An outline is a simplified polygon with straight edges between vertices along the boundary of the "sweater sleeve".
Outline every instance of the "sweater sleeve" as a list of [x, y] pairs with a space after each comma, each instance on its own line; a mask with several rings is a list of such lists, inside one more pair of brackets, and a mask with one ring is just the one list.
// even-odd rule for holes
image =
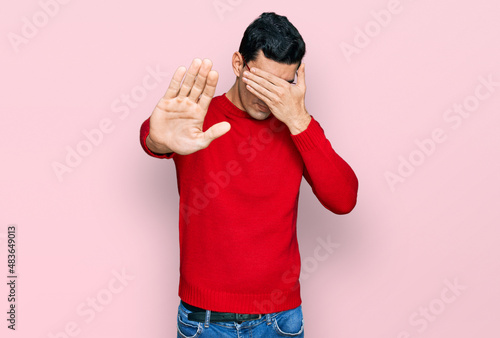
[[144, 151], [149, 155], [156, 158], [165, 158], [170, 159], [176, 154], [174, 153], [159, 154], [153, 152], [148, 148], [146, 143], [146, 139], [149, 134], [150, 128], [150, 118], [148, 118], [148, 119], [144, 121], [140, 129], [140, 143]]
[[306, 130], [296, 135], [292, 135], [292, 139], [300, 153], [304, 163], [304, 176], [311, 187], [315, 195], [324, 207], [336, 214], [347, 214], [355, 207], [357, 200], [358, 180], [353, 170], [333, 149], [329, 141], [325, 136], [324, 131], [316, 120], [313, 117]]

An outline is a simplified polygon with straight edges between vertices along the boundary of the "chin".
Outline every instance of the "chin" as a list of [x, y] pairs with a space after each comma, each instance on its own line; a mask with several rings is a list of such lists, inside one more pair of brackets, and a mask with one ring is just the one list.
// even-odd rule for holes
[[255, 111], [249, 114], [252, 118], [259, 120], [264, 120], [268, 118], [271, 114], [270, 112]]

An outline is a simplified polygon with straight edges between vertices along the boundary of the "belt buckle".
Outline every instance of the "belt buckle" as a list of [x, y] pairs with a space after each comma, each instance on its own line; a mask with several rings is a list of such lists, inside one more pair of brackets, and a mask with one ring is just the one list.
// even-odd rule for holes
[[256, 320], [262, 318], [262, 314], [258, 314], [258, 317], [254, 319], [243, 319], [244, 314], [235, 313], [236, 315], [236, 321], [240, 322], [252, 320]]

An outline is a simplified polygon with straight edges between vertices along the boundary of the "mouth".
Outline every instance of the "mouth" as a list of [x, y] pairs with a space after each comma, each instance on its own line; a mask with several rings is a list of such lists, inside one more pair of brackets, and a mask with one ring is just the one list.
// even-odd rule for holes
[[269, 112], [269, 111], [268, 107], [260, 104], [256, 104], [259, 109], [263, 112]]

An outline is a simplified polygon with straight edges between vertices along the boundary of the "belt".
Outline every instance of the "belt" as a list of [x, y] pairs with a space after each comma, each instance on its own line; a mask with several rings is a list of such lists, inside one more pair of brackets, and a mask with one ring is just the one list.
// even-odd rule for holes
[[[240, 322], [251, 320], [254, 320], [262, 318], [263, 314], [244, 314], [223, 312], [219, 312], [211, 311], [210, 322], [229, 322], [233, 321]], [[181, 300], [182, 305], [193, 313], [188, 313], [188, 319], [195, 321], [204, 322], [206, 317], [206, 310], [201, 308], [190, 305]]]

